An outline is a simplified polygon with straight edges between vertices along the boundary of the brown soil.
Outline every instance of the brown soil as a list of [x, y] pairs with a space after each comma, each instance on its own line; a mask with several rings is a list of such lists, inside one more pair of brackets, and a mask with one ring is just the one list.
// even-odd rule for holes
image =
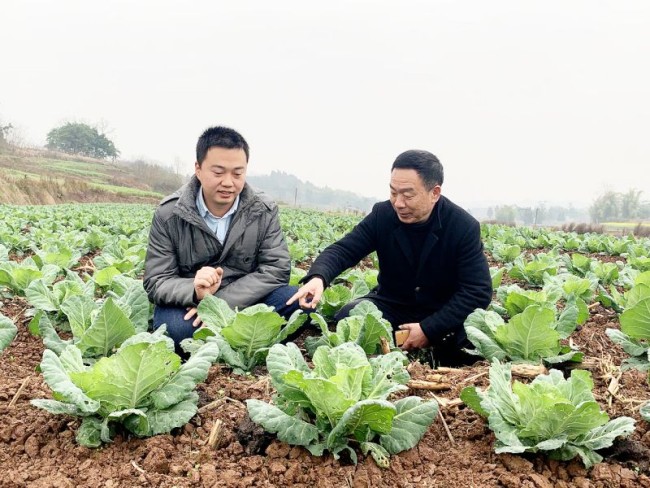
[[[389, 469], [379, 469], [372, 459], [359, 455], [358, 466], [335, 460], [331, 456], [313, 457], [304, 449], [286, 445], [261, 432], [248, 422], [243, 401], [248, 398], [269, 399], [273, 391], [263, 368], [258, 376], [239, 376], [218, 365], [213, 366], [207, 379], [199, 388], [201, 410], [187, 426], [169, 434], [146, 439], [117, 437], [113, 443], [98, 449], [81, 448], [73, 440], [80, 421], [66, 416], [55, 416], [31, 406], [28, 400], [52, 396], [40, 374], [35, 371], [43, 352], [42, 341], [27, 332], [26, 302], [18, 299], [3, 302], [0, 312], [16, 320], [20, 332], [13, 344], [2, 354], [3, 372], [0, 378], [0, 487], [127, 487], [246, 486], [359, 487], [391, 486], [408, 487], [561, 487], [650, 487], [650, 430], [638, 413], [638, 406], [650, 397], [646, 374], [631, 370], [621, 373], [618, 368], [625, 354], [605, 336], [605, 328], [618, 326], [615, 314], [602, 306], [593, 307], [589, 321], [574, 334], [573, 340], [595, 363], [592, 367], [596, 398], [611, 417], [627, 415], [637, 419], [636, 431], [627, 439], [617, 441], [613, 448], [603, 452], [606, 461], [587, 471], [579, 461], [556, 462], [539, 455], [498, 455], [493, 452], [494, 437], [481, 417], [462, 405], [441, 407], [442, 417], [449, 429], [449, 436], [440, 417], [435, 421], [416, 448], [392, 457]], [[452, 388], [437, 395], [444, 399], [456, 399], [463, 387], [470, 385], [488, 386], [487, 362], [482, 362], [448, 374]], [[428, 367], [418, 363], [410, 367], [412, 378], [425, 379], [432, 373]], [[222, 423], [220, 440], [215, 448], [208, 446], [208, 436], [218, 420]], [[606, 389], [618, 375], [619, 389], [613, 396]], [[410, 393], [431, 399], [431, 393], [419, 390]], [[25, 386], [13, 406], [9, 404], [25, 381]]]

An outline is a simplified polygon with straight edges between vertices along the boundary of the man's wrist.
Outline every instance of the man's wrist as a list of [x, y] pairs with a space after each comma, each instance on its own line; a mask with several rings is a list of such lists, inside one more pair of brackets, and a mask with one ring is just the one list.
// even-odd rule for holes
[[310, 275], [306, 276], [299, 281], [299, 283], [304, 284], [314, 279], [314, 278], [318, 278], [322, 281], [323, 285], [323, 289], [327, 287], [327, 282], [325, 278], [322, 275], [318, 274], [312, 274], [314, 275]]
[[313, 275], [311, 279], [316, 278], [320, 279], [324, 288], [326, 285], [326, 281], [324, 277], [320, 275]]

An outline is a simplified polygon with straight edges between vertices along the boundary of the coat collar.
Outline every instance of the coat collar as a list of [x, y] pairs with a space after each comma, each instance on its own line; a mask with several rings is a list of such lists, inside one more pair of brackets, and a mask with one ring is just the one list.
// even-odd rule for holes
[[[200, 227], [209, 232], [211, 232], [209, 228], [201, 216], [196, 204], [196, 198], [201, 185], [196, 175], [193, 175], [188, 183], [179, 189], [176, 193], [179, 196], [173, 212], [190, 223]], [[255, 193], [246, 182], [239, 196], [239, 205], [237, 211], [233, 217], [233, 221], [246, 209], [251, 206], [255, 199]]]

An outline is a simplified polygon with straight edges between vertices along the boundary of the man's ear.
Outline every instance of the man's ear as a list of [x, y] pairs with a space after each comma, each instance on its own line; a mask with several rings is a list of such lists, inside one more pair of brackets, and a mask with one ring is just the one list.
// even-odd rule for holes
[[197, 160], [195, 163], [195, 174], [197, 177], [198, 179], [199, 175], [200, 169], [201, 168]]
[[439, 185], [435, 185], [432, 190], [433, 194], [433, 201], [436, 202], [439, 200], [441, 193], [441, 186]]

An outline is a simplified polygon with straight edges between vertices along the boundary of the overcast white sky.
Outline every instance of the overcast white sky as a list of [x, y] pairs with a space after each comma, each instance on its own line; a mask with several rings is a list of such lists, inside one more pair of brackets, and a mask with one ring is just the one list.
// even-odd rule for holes
[[208, 125], [228, 125], [240, 131], [251, 145], [250, 173], [263, 174], [278, 168], [314, 183], [386, 199], [390, 166], [396, 155], [410, 148], [428, 149], [439, 157], [445, 168], [444, 194], [466, 207], [491, 202], [528, 204], [562, 202], [588, 205], [602, 191], [640, 189], [650, 198], [650, 0], [639, 0], [341, 1], [172, 1], [4, 0], [0, 15], [0, 120], [13, 123], [26, 140], [43, 145], [48, 130], [67, 121], [107, 124], [110, 137], [126, 158], [144, 157], [168, 164], [182, 160], [191, 173], [196, 139]]

